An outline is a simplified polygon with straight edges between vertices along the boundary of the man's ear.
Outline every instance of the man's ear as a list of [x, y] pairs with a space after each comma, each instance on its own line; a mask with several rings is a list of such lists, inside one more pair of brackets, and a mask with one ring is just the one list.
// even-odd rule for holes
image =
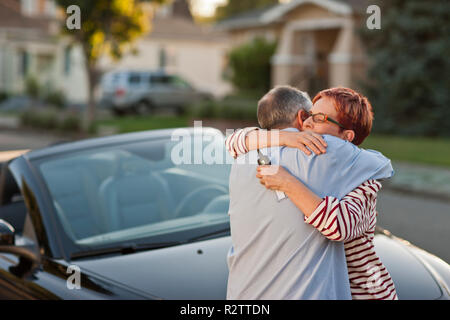
[[303, 120], [305, 116], [306, 112], [302, 109], [300, 109], [297, 114], [297, 119], [300, 129], [304, 128], [303, 127]]
[[352, 142], [354, 140], [355, 136], [355, 132], [352, 130], [344, 130], [343, 134], [344, 140], [346, 140], [350, 142]]

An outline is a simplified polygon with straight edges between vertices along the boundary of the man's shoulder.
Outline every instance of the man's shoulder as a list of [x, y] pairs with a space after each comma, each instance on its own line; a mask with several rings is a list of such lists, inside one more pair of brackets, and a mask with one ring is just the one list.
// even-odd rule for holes
[[309, 160], [314, 159], [327, 161], [331, 158], [335, 158], [337, 156], [341, 157], [346, 155], [350, 156], [360, 151], [360, 149], [352, 143], [334, 136], [328, 135], [322, 135], [327, 144], [326, 153], [317, 155], [313, 152], [309, 155], [306, 154], [301, 150], [297, 148], [282, 147], [280, 150], [283, 158], [288, 157], [294, 156], [299, 159]]
[[322, 135], [322, 136], [327, 143], [327, 152], [332, 152], [343, 151], [343, 149], [347, 152], [351, 150], [352, 151], [356, 151], [360, 150], [357, 146], [352, 143], [348, 141], [332, 135], [324, 134], [326, 135]]

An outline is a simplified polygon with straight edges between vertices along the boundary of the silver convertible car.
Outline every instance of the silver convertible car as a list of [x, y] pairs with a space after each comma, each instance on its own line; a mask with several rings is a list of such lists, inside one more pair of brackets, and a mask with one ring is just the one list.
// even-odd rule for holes
[[[203, 128], [201, 139], [193, 137], [194, 129], [177, 129], [140, 132], [60, 144], [24, 153], [3, 154], [0, 177], [0, 299], [226, 299], [227, 272], [226, 256], [231, 244], [228, 212], [229, 198], [228, 193], [229, 157], [224, 148], [223, 135], [218, 130]], [[380, 229], [375, 237], [376, 251], [392, 276], [400, 299], [449, 299], [450, 266], [441, 259], [414, 246]], [[210, 159], [222, 159], [220, 165]]]

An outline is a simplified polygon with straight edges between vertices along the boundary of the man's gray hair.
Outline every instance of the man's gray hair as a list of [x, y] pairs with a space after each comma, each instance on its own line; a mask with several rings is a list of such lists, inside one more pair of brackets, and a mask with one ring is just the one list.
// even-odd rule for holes
[[260, 127], [264, 129], [281, 129], [290, 126], [294, 121], [300, 108], [308, 112], [311, 109], [312, 105], [311, 99], [307, 93], [290, 86], [277, 86], [271, 90], [264, 96], [258, 102], [257, 116]]

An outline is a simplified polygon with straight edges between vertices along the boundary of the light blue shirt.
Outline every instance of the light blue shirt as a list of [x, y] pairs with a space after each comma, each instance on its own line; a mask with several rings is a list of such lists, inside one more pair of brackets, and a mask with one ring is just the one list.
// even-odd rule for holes
[[[327, 239], [314, 228], [304, 222], [304, 215], [288, 198], [278, 201], [275, 192], [265, 188], [256, 177], [257, 156], [255, 150], [237, 158], [232, 166], [229, 183], [230, 197], [229, 211], [233, 246], [230, 250], [227, 260], [229, 269], [227, 299], [351, 299], [351, 295], [343, 242], [336, 242]], [[326, 153], [321, 155], [307, 155], [298, 149], [280, 147], [260, 150], [271, 158], [272, 164], [280, 164], [301, 181], [320, 197], [333, 196], [340, 199], [368, 179], [385, 179], [394, 175], [390, 160], [377, 151], [360, 149], [351, 143], [333, 136], [323, 135], [328, 145]], [[293, 131], [297, 129], [290, 128], [284, 130]]]

